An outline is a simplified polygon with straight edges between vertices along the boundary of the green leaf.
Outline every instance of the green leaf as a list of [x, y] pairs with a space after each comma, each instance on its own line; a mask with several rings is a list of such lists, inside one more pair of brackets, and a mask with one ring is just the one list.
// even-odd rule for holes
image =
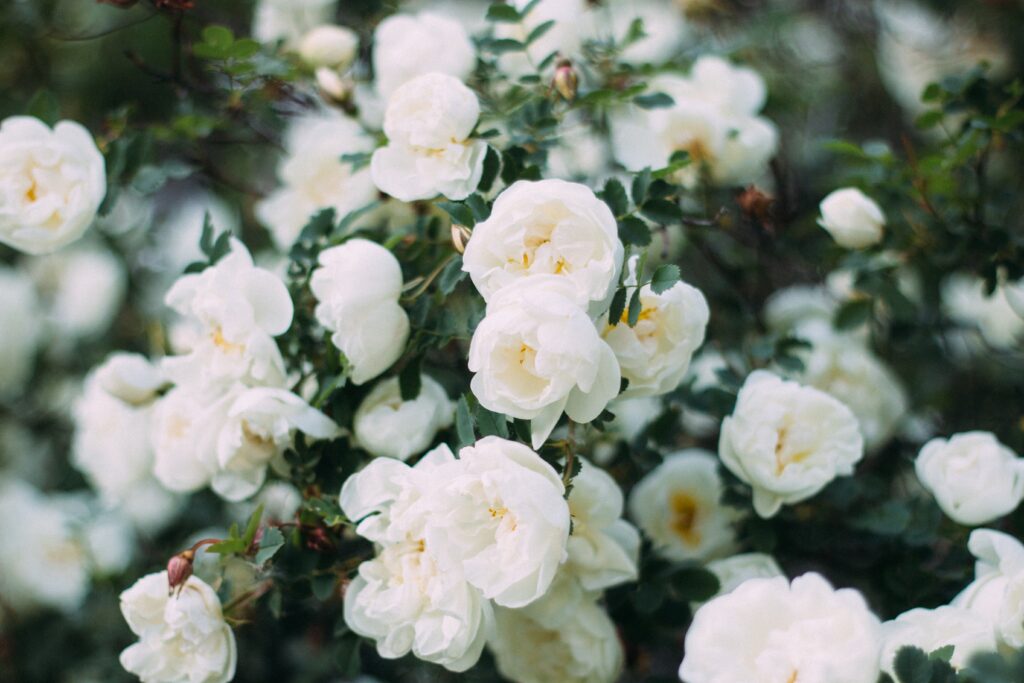
[[502, 2], [498, 2], [489, 6], [487, 12], [486, 17], [487, 21], [514, 23], [520, 22], [522, 18], [520, 14], [513, 6]]
[[635, 216], [627, 216], [618, 222], [619, 236], [622, 241], [625, 245], [646, 246], [650, 244], [651, 240], [651, 234], [650, 229], [646, 223], [641, 219]]
[[921, 130], [926, 130], [932, 128], [942, 121], [945, 116], [944, 112], [937, 110], [932, 110], [920, 115], [915, 121], [915, 126]]
[[492, 436], [492, 435], [507, 439], [509, 437], [508, 422], [506, 416], [489, 410], [487, 408], [478, 405], [475, 416], [478, 429], [481, 437]]
[[474, 226], [476, 222], [471, 208], [465, 204], [460, 202], [439, 201], [435, 204], [448, 214], [453, 222], [470, 228]]
[[647, 109], [664, 108], [673, 106], [675, 102], [671, 96], [662, 92], [657, 92], [653, 93], [649, 93], [636, 96], [633, 101], [636, 105], [642, 108]]
[[489, 145], [484, 159], [481, 179], [477, 189], [480, 192], [486, 193], [490, 191], [497, 176], [501, 166], [499, 153]]
[[642, 310], [642, 306], [640, 296], [640, 288], [638, 287], [633, 290], [632, 296], [630, 297], [627, 315], [627, 324], [631, 327], [635, 327], [639, 319], [639, 316]]
[[621, 322], [622, 316], [625, 310], [627, 294], [627, 288], [621, 287], [615, 291], [608, 313], [608, 324], [614, 326]]
[[330, 573], [313, 576], [311, 580], [311, 589], [314, 596], [321, 601], [325, 601], [329, 599], [334, 595], [337, 579], [335, 575]]
[[249, 518], [246, 526], [246, 530], [242, 539], [247, 549], [253, 542], [260, 525], [264, 508], [263, 504], [259, 504]]
[[399, 379], [400, 393], [402, 401], [412, 401], [417, 398], [421, 390], [421, 364], [422, 358], [418, 356], [407, 363], [399, 375]]
[[616, 217], [625, 215], [629, 210], [629, 202], [624, 188], [620, 182], [615, 178], [611, 178], [605, 184], [601, 197], [611, 210]]
[[874, 303], [872, 299], [857, 299], [846, 302], [842, 305], [835, 314], [834, 325], [838, 330], [847, 330], [855, 328], [867, 322], [871, 319], [873, 311]]
[[357, 678], [361, 669], [361, 649], [362, 639], [352, 632], [337, 640], [335, 660], [340, 676], [345, 680], [353, 680]]
[[703, 602], [715, 596], [720, 588], [720, 581], [714, 573], [702, 568], [684, 568], [674, 571], [669, 579], [674, 597], [678, 600], [686, 602]]
[[467, 197], [465, 201], [466, 205], [471, 209], [474, 219], [474, 223], [484, 221], [489, 217], [491, 209], [490, 205], [478, 194], [474, 193]]
[[639, 172], [634, 178], [631, 190], [631, 194], [633, 201], [636, 206], [641, 206], [647, 198], [647, 194], [652, 181], [652, 173], [649, 167]]
[[456, 287], [468, 274], [462, 269], [463, 263], [461, 255], [457, 255], [451, 259], [442, 271], [438, 278], [438, 290], [442, 295], [446, 296], [452, 293]]
[[201, 34], [204, 43], [217, 47], [229, 47], [234, 41], [234, 36], [232, 31], [227, 27], [219, 25], [209, 25], [204, 28]]
[[526, 39], [525, 44], [529, 45], [536, 41], [549, 31], [556, 23], [554, 20], [548, 20], [538, 25], [533, 29], [531, 30]]
[[894, 671], [900, 683], [930, 683], [932, 668], [931, 662], [926, 654], [920, 649], [916, 647], [903, 647], [898, 651], [894, 660]]
[[656, 223], [661, 224], [670, 224], [675, 223], [681, 220], [683, 215], [680, 207], [674, 202], [664, 199], [650, 199], [641, 206], [641, 212], [643, 216]]
[[283, 535], [279, 529], [273, 527], [269, 527], [264, 530], [263, 536], [260, 541], [260, 545], [254, 560], [257, 565], [262, 564], [273, 557], [284, 544], [285, 540]]
[[457, 402], [455, 419], [456, 433], [458, 440], [458, 447], [461, 448], [472, 444], [476, 441], [474, 430], [474, 422], [465, 395], [462, 395]]
[[663, 293], [680, 281], [681, 275], [679, 267], [673, 264], [665, 264], [658, 267], [654, 272], [650, 283], [652, 291], [657, 294]]
[[25, 111], [27, 115], [36, 117], [48, 125], [53, 126], [60, 118], [60, 107], [58, 99], [51, 91], [44, 89], [39, 89], [29, 101]]
[[524, 43], [510, 38], [500, 38], [491, 40], [487, 42], [485, 47], [491, 52], [498, 54], [502, 54], [512, 52], [523, 51], [527, 48]]

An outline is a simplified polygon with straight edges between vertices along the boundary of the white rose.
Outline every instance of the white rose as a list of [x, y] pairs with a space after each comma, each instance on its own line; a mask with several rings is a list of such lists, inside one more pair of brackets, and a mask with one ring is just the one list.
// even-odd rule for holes
[[358, 574], [345, 591], [344, 616], [347, 625], [358, 634], [375, 640], [378, 654], [385, 659], [399, 658], [411, 652], [420, 659], [439, 664], [452, 671], [461, 672], [473, 666], [479, 659], [493, 620], [490, 603], [482, 598], [479, 591], [466, 582], [459, 573], [440, 569], [432, 555], [426, 551], [423, 541], [410, 541], [387, 546], [374, 559], [360, 564]]
[[405, 460], [424, 451], [430, 446], [437, 431], [452, 425], [454, 408], [443, 387], [430, 377], [422, 376], [420, 392], [414, 400], [402, 401], [398, 377], [384, 380], [377, 384], [363, 400], [356, 411], [353, 422], [354, 435], [360, 446], [375, 456], [390, 457]]
[[388, 101], [383, 127], [389, 143], [374, 152], [371, 162], [371, 174], [374, 183], [379, 190], [402, 201], [430, 199], [439, 194], [455, 200], [464, 199], [475, 190], [481, 179], [487, 144], [482, 140], [469, 139], [480, 115], [479, 103], [475, 94], [455, 77], [433, 72], [416, 77], [397, 88]]
[[335, 346], [342, 351], [351, 367], [350, 381], [359, 386], [384, 372], [401, 356], [409, 335], [409, 318], [398, 302], [403, 284], [401, 266], [390, 251], [371, 241], [357, 238], [323, 251], [319, 256], [320, 267], [311, 274], [310, 287], [318, 302], [315, 314], [321, 325], [333, 332], [331, 339]]
[[147, 404], [156, 398], [157, 392], [165, 382], [157, 367], [145, 357], [139, 354], [123, 352], [114, 352], [107, 357], [102, 364], [96, 367], [93, 372], [93, 381], [106, 393], [127, 404], [138, 406]]
[[936, 438], [925, 444], [915, 462], [915, 470], [921, 483], [935, 498], [939, 506], [948, 517], [963, 525], [974, 526], [991, 522], [1014, 511], [1024, 498], [1024, 462], [1011, 450], [999, 442], [992, 433], [980, 431], [972, 431], [954, 435], [948, 439]]
[[[584, 40], [593, 36], [595, 32], [594, 14], [585, 0], [541, 0], [530, 9], [521, 22], [501, 22], [494, 25], [495, 37], [516, 40], [525, 43], [528, 36], [540, 25], [550, 21], [555, 22], [543, 35], [529, 44], [525, 52], [510, 52], [499, 56], [498, 65], [501, 71], [514, 77], [537, 74], [537, 65], [554, 51], [567, 58], [581, 57]], [[526, 7], [529, 0], [514, 0], [511, 4], [521, 13]]]
[[712, 600], [698, 610], [686, 635], [685, 654], [679, 673], [683, 683], [750, 683], [754, 681], [827, 683], [876, 683], [879, 676], [880, 622], [869, 610], [861, 593], [851, 589], [835, 590], [820, 574], [808, 573], [789, 582], [784, 578], [761, 578], [748, 580], [730, 593]]
[[0, 242], [32, 255], [52, 252], [80, 238], [92, 223], [106, 194], [106, 181], [104, 160], [89, 132], [77, 122], [61, 120], [52, 130], [38, 119], [26, 115], [6, 118], [0, 126]]
[[702, 293], [685, 282], [679, 282], [666, 291], [658, 295], [646, 284], [640, 290], [641, 310], [636, 324], [633, 328], [627, 324], [628, 312], [624, 311], [622, 319], [612, 326], [605, 316], [602, 336], [615, 352], [623, 377], [630, 382], [621, 396], [625, 398], [665, 394], [676, 389], [688, 370], [693, 354], [703, 342], [709, 315], [708, 305]]
[[785, 577], [784, 573], [772, 556], [755, 552], [735, 555], [707, 562], [706, 568], [714, 574], [719, 582], [719, 590], [714, 597], [730, 593], [748, 580], [756, 578], [766, 578]]
[[434, 72], [448, 75], [460, 80], [465, 80], [471, 75], [476, 63], [475, 49], [464, 28], [457, 21], [429, 12], [421, 12], [417, 14], [397, 14], [384, 19], [377, 27], [374, 35], [373, 68], [378, 92], [386, 100], [401, 86], [415, 77]]
[[153, 231], [156, 236], [156, 244], [145, 254], [147, 262], [152, 262], [162, 277], [158, 282], [165, 287], [164, 277], [174, 278], [193, 262], [207, 258], [198, 247], [207, 214], [216, 233], [229, 232], [236, 235], [240, 233], [240, 218], [236, 209], [219, 196], [203, 190], [190, 189], [182, 195], [175, 196], [155, 214], [155, 225]]
[[338, 219], [375, 201], [377, 192], [368, 169], [355, 169], [352, 163], [342, 160], [342, 155], [368, 153], [373, 149], [373, 141], [354, 120], [336, 112], [323, 112], [296, 118], [289, 126], [285, 140], [286, 155], [276, 170], [281, 186], [257, 204], [255, 209], [258, 220], [269, 230], [276, 245], [281, 251], [288, 251], [308, 221], [322, 209], [333, 208]]
[[583, 459], [580, 471], [573, 479], [568, 501], [572, 522], [572, 533], [567, 541], [568, 560], [564, 570], [577, 579], [585, 590], [594, 591], [636, 580], [638, 572], [640, 537], [635, 527], [622, 518], [624, 500], [620, 487], [608, 473]]
[[839, 245], [848, 249], [862, 249], [878, 243], [882, 239], [885, 222], [885, 216], [878, 204], [856, 188], [844, 188], [831, 192], [820, 204], [820, 212], [819, 225], [826, 230]]
[[916, 647], [927, 653], [952, 645], [954, 649], [949, 662], [956, 669], [962, 669], [976, 653], [995, 651], [996, 645], [992, 624], [985, 618], [966, 609], [949, 606], [942, 606], [935, 609], [913, 609], [882, 625], [883, 643], [881, 661], [882, 669], [896, 680], [894, 661], [899, 650], [904, 647]]
[[1004, 282], [1001, 286], [1002, 291], [1005, 298], [1010, 307], [1022, 318], [1024, 318], [1024, 277], [1014, 282]]
[[573, 420], [584, 423], [595, 419], [619, 391], [620, 369], [612, 349], [600, 337], [594, 324], [575, 299], [576, 290], [570, 282], [556, 274], [523, 279], [491, 296], [484, 319], [478, 324], [470, 344], [468, 367], [474, 374], [470, 385], [473, 393], [488, 410], [531, 421], [532, 445], [537, 449], [546, 440], [564, 411]]
[[948, 316], [961, 325], [977, 329], [986, 343], [996, 350], [1015, 350], [1024, 339], [1024, 320], [1015, 310], [1008, 299], [1006, 287], [1000, 286], [990, 294], [986, 294], [984, 281], [980, 278], [961, 274], [954, 274], [945, 280], [942, 286], [942, 308]]
[[245, 523], [257, 508], [262, 504], [264, 520], [272, 522], [292, 522], [303, 502], [302, 493], [290, 483], [283, 481], [270, 481], [264, 485], [256, 496], [248, 500], [235, 504], [232, 508], [233, 516], [241, 523]]
[[347, 27], [327, 24], [318, 26], [308, 31], [303, 37], [299, 46], [299, 54], [303, 60], [312, 67], [329, 67], [340, 70], [347, 68], [356, 59], [358, 47], [358, 37], [356, 33]]
[[615, 625], [593, 597], [577, 591], [570, 596], [552, 595], [563, 582], [558, 582], [547, 596], [523, 609], [495, 608], [496, 632], [487, 645], [494, 655], [498, 671], [504, 678], [521, 683], [613, 683], [621, 672], [624, 656]]
[[547, 591], [560, 564], [565, 560], [570, 520], [562, 482], [551, 466], [525, 445], [495, 437], [486, 437], [460, 451], [458, 460], [447, 463], [437, 469], [435, 481], [436, 491], [430, 496], [431, 516], [426, 526], [426, 542], [443, 568], [461, 569], [467, 581], [481, 590], [484, 596], [501, 606], [520, 607], [533, 602]]
[[573, 298], [583, 305], [591, 304], [600, 310], [609, 302], [620, 274], [624, 248], [619, 238], [616, 221], [609, 208], [584, 185], [557, 180], [517, 181], [498, 196], [488, 219], [476, 225], [463, 257], [465, 270], [485, 300], [489, 301], [496, 293], [518, 280], [540, 275], [555, 275], [571, 283], [575, 291]]
[[283, 360], [273, 338], [287, 331], [292, 322], [293, 305], [285, 283], [271, 272], [255, 266], [248, 251], [241, 242], [232, 238], [230, 253], [200, 273], [182, 275], [166, 294], [166, 305], [197, 324], [203, 334], [187, 355], [166, 357], [162, 363], [162, 369], [170, 379], [179, 384], [216, 383], [244, 380], [259, 384], [280, 385], [285, 381]]
[[667, 559], [678, 561], [705, 560], [731, 552], [735, 544], [734, 514], [720, 502], [725, 488], [718, 471], [718, 460], [712, 453], [698, 449], [686, 449], [666, 456], [664, 462], [643, 477], [630, 493], [629, 503], [630, 515], [653, 544], [656, 551]]
[[1001, 644], [1013, 649], [1024, 647], [1024, 547], [1019, 540], [1007, 534], [992, 530], [981, 529], [971, 532], [967, 547], [977, 559], [974, 581], [969, 585], [952, 601], [951, 605], [971, 610], [985, 618], [990, 624], [994, 624], [997, 638]]
[[719, 444], [719, 455], [727, 468], [753, 488], [754, 510], [762, 517], [770, 517], [776, 514], [782, 505], [796, 503], [815, 495], [837, 476], [852, 475], [854, 466], [863, 457], [863, 441], [856, 418], [844, 404], [820, 390], [784, 380], [769, 372], [758, 370], [749, 375], [740, 391], [734, 413], [723, 421]]
[[68, 611], [78, 608], [85, 599], [89, 588], [88, 557], [83, 545], [74, 534], [75, 519], [56, 500], [44, 496], [29, 485], [18, 480], [0, 481], [0, 601], [15, 611], [27, 611], [39, 606]]
[[196, 576], [191, 577], [177, 590], [170, 592], [166, 571], [145, 576], [120, 595], [121, 611], [129, 627], [140, 640], [120, 653], [120, 662], [124, 669], [145, 681], [155, 683], [173, 683], [186, 680], [196, 683], [226, 683], [234, 677], [237, 659], [235, 638], [222, 613], [220, 601], [212, 588]]
[[610, 15], [610, 37], [620, 41], [628, 33], [630, 26], [635, 19], [642, 19], [644, 28], [644, 35], [636, 41], [625, 47], [620, 54], [623, 59], [632, 64], [662, 64], [676, 55], [682, 46], [692, 38], [692, 31], [684, 16], [683, 9], [680, 2], [667, 3], [657, 0], [634, 0], [630, 2], [611, 2], [601, 8]]
[[85, 523], [81, 532], [83, 545], [86, 549], [93, 574], [103, 576], [111, 576], [120, 574], [127, 570], [135, 554], [137, 541], [133, 528], [132, 521], [119, 511], [93, 513]]
[[270, 43], [282, 40], [288, 46], [295, 46], [307, 32], [320, 25], [331, 22], [337, 0], [259, 0], [254, 12], [253, 37], [260, 42]]
[[0, 329], [8, 331], [0, 336], [0, 396], [17, 394], [31, 375], [34, 357], [41, 334], [40, 304], [32, 282], [23, 272], [0, 265], [0, 289], [4, 293], [0, 300]]
[[800, 328], [810, 322], [823, 323], [830, 328], [839, 304], [826, 287], [818, 285], [794, 285], [774, 292], [764, 304], [764, 319], [771, 330], [778, 332], [786, 332]]
[[108, 250], [95, 247], [77, 247], [30, 261], [29, 268], [43, 299], [56, 341], [70, 345], [74, 339], [95, 336], [107, 330], [121, 306], [127, 287], [127, 275], [121, 262]]

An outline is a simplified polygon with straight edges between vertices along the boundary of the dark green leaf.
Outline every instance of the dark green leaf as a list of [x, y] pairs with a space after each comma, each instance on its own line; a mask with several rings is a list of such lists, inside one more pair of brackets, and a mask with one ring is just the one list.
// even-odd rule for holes
[[657, 294], [661, 294], [671, 288], [680, 281], [681, 275], [679, 267], [673, 264], [665, 264], [658, 267], [654, 272], [650, 283], [652, 291]]
[[635, 216], [628, 216], [618, 222], [619, 236], [622, 241], [625, 245], [646, 246], [650, 244], [651, 240], [651, 234], [650, 229], [646, 223], [641, 219]]
[[929, 683], [931, 678], [932, 666], [928, 657], [921, 649], [914, 647], [903, 647], [898, 651], [894, 660], [894, 669], [899, 683]]
[[675, 102], [671, 96], [662, 92], [656, 92], [654, 93], [647, 93], [634, 97], [633, 102], [638, 106], [645, 109], [664, 108], [673, 106]]
[[490, 411], [482, 406], [478, 406], [476, 412], [476, 422], [481, 437], [494, 435], [507, 439], [509, 436], [508, 423], [506, 416]]
[[58, 99], [51, 91], [44, 89], [39, 89], [29, 101], [25, 111], [27, 115], [36, 117], [48, 125], [53, 126], [60, 118], [60, 107]]
[[647, 194], [652, 181], [652, 173], [650, 168], [645, 168], [636, 175], [633, 180], [631, 191], [632, 198], [635, 205], [639, 206], [643, 204], [647, 198]]
[[720, 590], [720, 582], [715, 574], [703, 568], [683, 568], [672, 573], [670, 580], [673, 593], [677, 600], [688, 602], [703, 602], [713, 597]]
[[285, 540], [283, 535], [278, 528], [269, 527], [265, 529], [260, 541], [259, 549], [256, 554], [254, 561], [257, 564], [262, 564], [273, 557], [284, 544]]
[[474, 430], [474, 422], [465, 395], [462, 395], [457, 402], [455, 423], [458, 442], [458, 447], [461, 448], [472, 444], [476, 441]]
[[451, 218], [454, 223], [470, 228], [475, 225], [475, 221], [472, 209], [464, 203], [458, 202], [440, 201], [435, 204], [447, 213]]
[[641, 213], [647, 218], [656, 223], [663, 224], [670, 224], [675, 223], [681, 220], [683, 214], [681, 208], [674, 202], [664, 199], [651, 199], [644, 203], [641, 209]]
[[524, 43], [513, 39], [505, 38], [490, 40], [486, 45], [488, 50], [496, 54], [502, 54], [510, 52], [524, 51], [526, 47]]
[[622, 317], [625, 310], [627, 294], [627, 289], [621, 286], [614, 294], [609, 310], [609, 315], [608, 324], [614, 326], [621, 322]]
[[449, 262], [442, 271], [438, 278], [438, 290], [442, 295], [446, 296], [452, 293], [458, 284], [466, 277], [467, 273], [462, 269], [463, 261], [461, 256], [455, 256]]
[[497, 176], [500, 169], [500, 158], [498, 152], [489, 145], [483, 163], [483, 170], [480, 182], [478, 186], [478, 191], [485, 193], [490, 191]]
[[411, 401], [416, 399], [419, 395], [421, 388], [421, 357], [417, 357], [408, 362], [399, 375], [400, 394], [403, 401]]
[[525, 41], [526, 45], [530, 45], [549, 31], [556, 23], [554, 20], [548, 20], [538, 25], [530, 31]]
[[500, 2], [489, 5], [486, 16], [486, 19], [490, 21], [515, 23], [521, 21], [521, 14], [511, 5]]
[[601, 197], [611, 210], [613, 214], [617, 217], [625, 215], [629, 210], [629, 202], [624, 187], [617, 179], [611, 178], [605, 184]]
[[467, 197], [465, 201], [466, 205], [469, 206], [473, 214], [474, 222], [480, 222], [486, 220], [490, 213], [491, 208], [487, 202], [478, 194], [474, 193]]
[[870, 320], [873, 312], [873, 300], [869, 299], [856, 299], [845, 303], [837, 310], [834, 320], [835, 327], [840, 330], [847, 330], [858, 327]]
[[639, 319], [642, 308], [640, 296], [640, 288], [638, 287], [634, 289], [629, 301], [627, 317], [627, 322], [630, 327], [635, 327]]

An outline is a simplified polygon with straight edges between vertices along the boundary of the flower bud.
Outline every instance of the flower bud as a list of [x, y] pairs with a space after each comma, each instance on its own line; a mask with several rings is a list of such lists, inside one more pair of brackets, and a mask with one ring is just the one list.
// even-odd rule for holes
[[453, 223], [451, 226], [451, 236], [453, 245], [457, 252], [461, 254], [464, 253], [467, 244], [473, 232], [467, 227]]
[[741, 210], [746, 214], [754, 218], [763, 224], [770, 225], [772, 221], [775, 200], [773, 196], [765, 192], [753, 185], [750, 185], [740, 193], [737, 198], [737, 202]]
[[299, 54], [303, 61], [312, 67], [330, 67], [340, 70], [347, 68], [355, 59], [358, 46], [358, 36], [351, 30], [344, 27], [332, 25], [322, 25], [314, 28], [304, 35], [299, 46]]
[[315, 70], [315, 79], [318, 86], [322, 93], [329, 98], [337, 102], [342, 102], [346, 100], [351, 91], [351, 84], [344, 79], [335, 69], [328, 67], [320, 67]]
[[552, 87], [567, 101], [571, 101], [576, 97], [578, 86], [578, 74], [572, 64], [569, 60], [562, 60], [557, 65], [552, 82]]
[[173, 593], [176, 589], [180, 591], [181, 588], [193, 573], [193, 563], [195, 556], [194, 550], [190, 549], [173, 556], [169, 561], [167, 567], [167, 575], [169, 587], [168, 592]]

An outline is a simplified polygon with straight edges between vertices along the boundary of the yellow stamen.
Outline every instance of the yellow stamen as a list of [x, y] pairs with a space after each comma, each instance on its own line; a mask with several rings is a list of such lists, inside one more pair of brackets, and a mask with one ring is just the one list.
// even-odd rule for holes
[[700, 531], [696, 528], [697, 524], [699, 509], [698, 501], [692, 496], [685, 492], [675, 492], [670, 499], [670, 506], [672, 514], [670, 524], [671, 529], [687, 544], [693, 546], [699, 545], [701, 541]]

